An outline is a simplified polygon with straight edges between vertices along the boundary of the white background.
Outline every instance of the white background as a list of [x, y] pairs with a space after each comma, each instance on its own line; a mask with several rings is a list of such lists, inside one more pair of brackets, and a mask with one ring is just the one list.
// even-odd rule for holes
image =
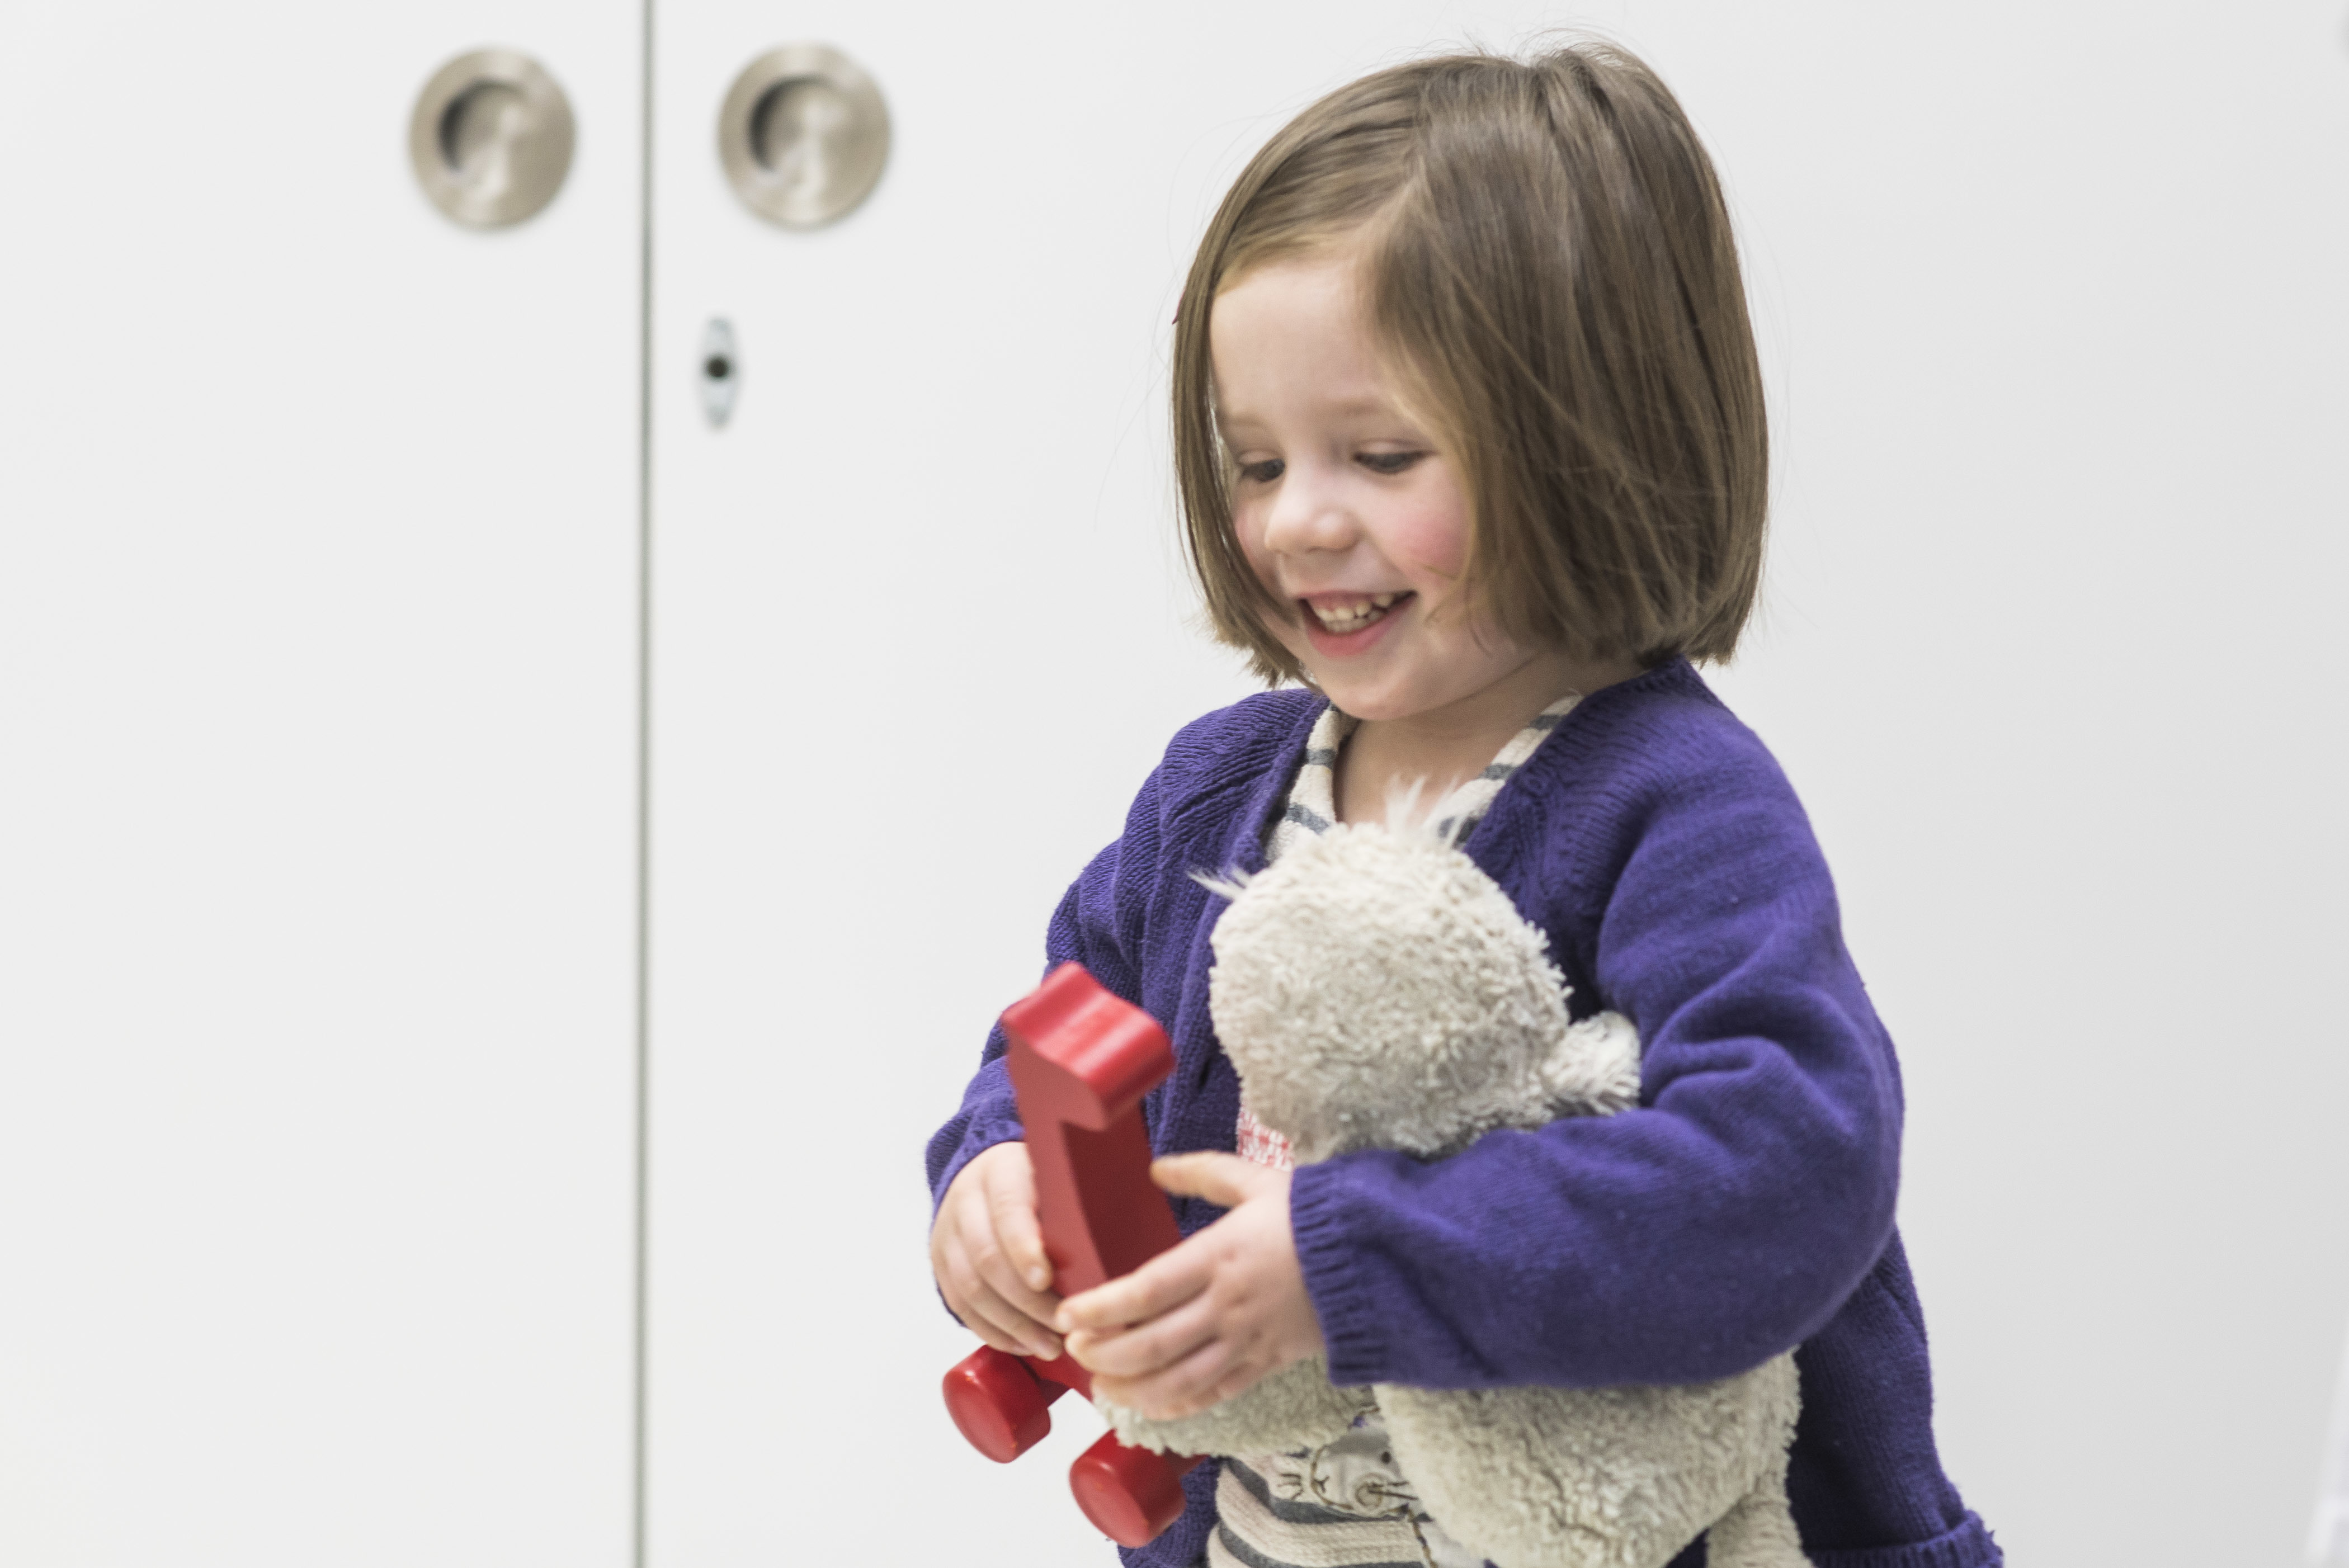
[[[1162, 428], [1166, 317], [1204, 216], [1255, 145], [1321, 89], [1425, 46], [1595, 23], [1656, 63], [1713, 146], [1740, 222], [1773, 404], [1776, 532], [1761, 617], [1722, 691], [1779, 753], [1810, 809], [1844, 892], [1848, 938], [1904, 1057], [1911, 1105], [1902, 1220], [1934, 1339], [1944, 1460], [2018, 1562], [2286, 1565], [2305, 1533], [2349, 1287], [2340, 972], [2343, 525], [2349, 521], [2349, 52], [2337, 4], [1785, 4], [1012, 5], [662, 0], [652, 15], [648, 1560], [664, 1567], [798, 1561], [1103, 1562], [1060, 1476], [1096, 1423], [1070, 1409], [1050, 1449], [999, 1470], [962, 1448], [936, 1405], [936, 1377], [968, 1346], [926, 1289], [919, 1144], [951, 1108], [989, 1016], [1035, 978], [1045, 915], [1180, 722], [1248, 688], [1194, 632], [1174, 543]], [[14, 5], [1, 14], [0, 648], [0, 1563], [624, 1563], [628, 1557], [630, 1281], [641, 14], [617, 6], [266, 7]], [[864, 209], [812, 236], [761, 225], [722, 185], [712, 129], [732, 73], [770, 46], [805, 37], [838, 45], [874, 72], [895, 116], [891, 165]], [[449, 228], [407, 181], [407, 106], [441, 58], [490, 41], [535, 53], [570, 91], [582, 131], [570, 186], [533, 224], [488, 237]], [[692, 377], [709, 318], [734, 322], [744, 380], [732, 425], [706, 427]]]

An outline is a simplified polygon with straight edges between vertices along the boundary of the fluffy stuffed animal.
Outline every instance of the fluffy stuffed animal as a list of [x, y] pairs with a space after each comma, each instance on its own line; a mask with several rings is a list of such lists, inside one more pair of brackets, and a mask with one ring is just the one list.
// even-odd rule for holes
[[[1211, 1015], [1257, 1118], [1288, 1139], [1300, 1164], [1372, 1146], [1439, 1160], [1496, 1128], [1536, 1128], [1564, 1115], [1613, 1113], [1637, 1104], [1640, 1042], [1630, 1021], [1609, 1013], [1575, 1024], [1544, 938], [1467, 855], [1431, 830], [1356, 823], [1303, 841], [1245, 883], [1212, 884], [1233, 901], [1212, 934]], [[1697, 1386], [1439, 1390], [1394, 1386], [1333, 1387], [1319, 1357], [1280, 1370], [1237, 1398], [1195, 1417], [1160, 1422], [1104, 1402], [1102, 1410], [1126, 1441], [1164, 1450], [1241, 1456], [1322, 1446], [1375, 1408], [1396, 1462], [1427, 1511], [1447, 1533], [1503, 1568], [1660, 1568], [1707, 1529], [1710, 1568], [1793, 1568], [1805, 1563], [1784, 1491], [1798, 1395], [1791, 1354], [1742, 1375]]]

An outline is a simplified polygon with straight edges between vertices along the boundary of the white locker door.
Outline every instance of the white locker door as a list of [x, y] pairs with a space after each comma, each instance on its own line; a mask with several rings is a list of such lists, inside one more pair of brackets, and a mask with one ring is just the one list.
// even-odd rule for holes
[[[621, 1565], [630, 1536], [641, 19], [636, 4], [471, 0], [356, 7], [251, 0], [200, 6], [15, 5], [0, 14], [0, 1560], [16, 1568]], [[445, 59], [489, 44], [533, 55], [567, 92], [578, 129], [568, 184], [537, 219], [504, 232], [460, 231], [425, 202], [408, 165], [410, 105]]]
[[[1132, 6], [676, 0], [659, 10], [655, 175], [649, 1540], [652, 1568], [815, 1559], [1026, 1564], [1107, 1561], [1064, 1493], [1065, 1463], [1099, 1426], [1070, 1409], [1048, 1449], [999, 1470], [966, 1449], [937, 1406], [937, 1376], [970, 1344], [939, 1312], [926, 1276], [921, 1140], [953, 1107], [991, 1015], [1037, 977], [1045, 918], [1180, 722], [1248, 689], [1233, 661], [1191, 634], [1164, 470], [1165, 325], [1199, 228], [1248, 152], [1317, 92], [1402, 54], [1466, 37], [1507, 47], [1559, 23], [1594, 23], [1641, 50], [1679, 90], [1719, 159], [1741, 226], [1773, 403], [1776, 506], [1771, 574], [1748, 651], [1717, 684], [1786, 762], [1845, 889], [1847, 935], [1900, 1049], [1912, 1097], [1902, 1216], [1934, 1340], [1948, 1469], [2019, 1560], [2283, 1568], [2303, 1532], [2349, 1261], [2312, 1243], [2349, 1224], [2335, 1130], [2349, 1080], [2318, 973], [2341, 939], [2342, 844], [2320, 793], [2338, 773], [2343, 483], [2349, 89], [2336, 5], [1998, 4], [1966, 16], [1849, 1], [1612, 0], [1571, 9], [1414, 0]], [[764, 49], [805, 38], [846, 50], [886, 93], [896, 139], [875, 195], [834, 228], [788, 233], [749, 216], [726, 189], [712, 137], [729, 81]], [[705, 421], [693, 371], [713, 317], [733, 324], [742, 377], [730, 425]]]

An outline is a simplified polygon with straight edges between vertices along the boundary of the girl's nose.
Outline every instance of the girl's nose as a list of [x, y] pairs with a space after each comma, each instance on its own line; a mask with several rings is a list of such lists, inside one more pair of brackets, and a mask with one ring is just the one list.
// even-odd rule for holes
[[1264, 543], [1275, 554], [1300, 554], [1319, 551], [1341, 551], [1350, 547], [1358, 536], [1358, 524], [1338, 488], [1330, 484], [1305, 465], [1298, 464], [1288, 469], [1266, 521]]

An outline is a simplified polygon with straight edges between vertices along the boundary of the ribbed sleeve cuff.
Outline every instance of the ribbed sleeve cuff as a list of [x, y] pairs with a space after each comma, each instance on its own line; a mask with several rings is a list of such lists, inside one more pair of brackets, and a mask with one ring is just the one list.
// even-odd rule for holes
[[1002, 1117], [975, 1122], [966, 1130], [957, 1150], [946, 1166], [933, 1189], [932, 1219], [933, 1224], [943, 1198], [963, 1169], [978, 1154], [999, 1143], [1021, 1140], [1024, 1136], [1024, 1129], [1015, 1117]]
[[1294, 1172], [1290, 1191], [1292, 1232], [1307, 1289], [1323, 1332], [1330, 1381], [1341, 1387], [1380, 1382], [1391, 1358], [1380, 1317], [1359, 1270], [1359, 1250], [1348, 1245], [1344, 1231], [1344, 1197], [1330, 1165], [1301, 1165]]
[[1970, 1511], [1956, 1528], [1930, 1541], [1881, 1548], [1826, 1550], [1806, 1547], [1806, 1554], [1816, 1568], [2003, 1568], [2003, 1554], [1979, 1516]]

